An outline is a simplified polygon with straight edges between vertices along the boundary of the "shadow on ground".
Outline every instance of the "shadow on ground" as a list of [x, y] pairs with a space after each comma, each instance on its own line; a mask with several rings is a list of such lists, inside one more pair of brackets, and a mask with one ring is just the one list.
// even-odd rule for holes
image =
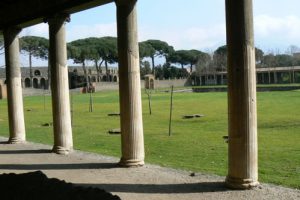
[[2, 150], [1, 149], [0, 154], [39, 154], [48, 153], [52, 153], [52, 150], [48, 149], [39, 149], [37, 150]]
[[117, 163], [68, 163], [66, 164], [63, 163], [59, 164], [0, 164], [0, 169], [7, 170], [67, 170], [86, 169], [107, 169], [116, 168], [118, 167]]
[[118, 196], [112, 194], [102, 189], [89, 187], [77, 186], [55, 178], [49, 178], [44, 174], [40, 171], [35, 171], [37, 172], [33, 172], [22, 174], [4, 174], [0, 175], [1, 200], [12, 200], [16, 199], [25, 200], [52, 200], [56, 199], [73, 200], [120, 200]]
[[135, 193], [159, 193], [163, 194], [186, 193], [196, 193], [217, 192], [221, 192], [228, 191], [228, 190], [225, 186], [224, 182], [204, 182], [200, 183], [196, 183], [178, 184], [77, 184], [81, 186], [95, 187], [102, 188], [108, 191], [113, 192]]

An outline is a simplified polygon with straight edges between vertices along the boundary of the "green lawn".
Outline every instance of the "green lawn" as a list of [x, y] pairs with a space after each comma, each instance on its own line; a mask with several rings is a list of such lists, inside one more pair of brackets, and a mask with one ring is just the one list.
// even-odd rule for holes
[[[143, 113], [145, 142], [146, 162], [177, 168], [220, 175], [227, 175], [227, 145], [221, 137], [227, 134], [227, 93], [174, 93], [174, 103], [172, 137], [168, 137], [168, 129], [170, 93], [157, 92], [152, 94], [152, 116], [149, 115], [147, 97], [143, 92]], [[279, 184], [300, 189], [300, 91], [291, 91], [289, 92], [270, 92], [258, 93], [258, 123], [259, 145], [259, 181]], [[106, 114], [119, 111], [118, 92], [114, 91], [93, 94], [94, 106], [94, 113], [89, 113], [89, 94], [72, 94], [74, 104], [73, 129], [74, 145], [76, 149], [120, 157], [120, 136], [107, 134], [108, 129], [119, 128], [119, 117], [108, 117]], [[43, 127], [42, 124], [52, 122], [51, 109], [51, 96], [46, 97], [46, 106], [44, 111], [44, 96], [38, 96], [24, 98], [24, 103], [27, 137], [31, 141], [52, 144], [53, 139], [52, 132], [52, 127]], [[0, 105], [0, 135], [8, 137], [8, 129], [6, 100], [1, 100]], [[181, 119], [184, 114], [205, 114], [204, 118], [186, 119]]]

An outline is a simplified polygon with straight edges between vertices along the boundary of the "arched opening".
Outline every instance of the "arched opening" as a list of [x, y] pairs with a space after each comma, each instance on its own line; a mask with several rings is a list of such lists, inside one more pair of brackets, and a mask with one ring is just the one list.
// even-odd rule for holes
[[118, 78], [119, 77], [115, 76], [114, 75], [113, 82], [117, 82], [118, 80]]
[[154, 79], [150, 79], [150, 89], [154, 89]]
[[40, 76], [41, 74], [40, 70], [35, 70], [34, 73], [35, 76]]
[[102, 81], [105, 81], [103, 82], [107, 81], [107, 76], [105, 74], [102, 78]]
[[38, 80], [39, 79], [35, 78], [33, 80], [33, 88], [39, 88]]
[[27, 88], [31, 87], [31, 82], [30, 78], [25, 78], [25, 88]]
[[41, 78], [40, 83], [40, 88], [45, 89], [46, 89], [46, 82], [45, 78]]
[[92, 82], [96, 82], [96, 77], [94, 76], [92, 76], [91, 80]]

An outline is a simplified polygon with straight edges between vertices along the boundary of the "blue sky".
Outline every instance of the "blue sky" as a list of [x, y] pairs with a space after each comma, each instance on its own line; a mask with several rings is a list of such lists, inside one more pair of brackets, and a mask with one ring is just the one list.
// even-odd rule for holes
[[[225, 31], [225, 0], [138, 0], [138, 18], [139, 40], [158, 39], [166, 41], [176, 49], [198, 49], [203, 51], [212, 52], [219, 46], [224, 45], [226, 36]], [[253, 0], [254, 8], [255, 40], [256, 46], [263, 49], [266, 53], [273, 52], [285, 52], [290, 45], [300, 46], [300, 0]], [[71, 22], [67, 24], [67, 40], [70, 41], [77, 39], [88, 37], [100, 37], [109, 35], [116, 36], [116, 13], [115, 3], [102, 6], [71, 15]], [[23, 30], [21, 35], [35, 35], [48, 37], [48, 24], [41, 24]], [[22, 65], [26, 67], [28, 60], [26, 57], [22, 56]], [[1, 57], [0, 66], [3, 60]], [[39, 65], [41, 62], [34, 62]]]

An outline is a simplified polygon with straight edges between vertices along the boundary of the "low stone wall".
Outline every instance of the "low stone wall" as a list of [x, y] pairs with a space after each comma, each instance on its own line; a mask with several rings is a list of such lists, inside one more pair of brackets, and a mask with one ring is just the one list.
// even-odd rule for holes
[[[191, 86], [191, 84], [190, 84], [188, 79], [176, 79], [172, 80], [155, 80], [155, 88], [164, 88], [171, 87], [173, 85], [174, 87], [178, 87]], [[142, 87], [144, 87], [144, 83], [142, 80]]]
[[[300, 90], [300, 86], [275, 86], [273, 87], [257, 87], [257, 92], [261, 92], [276, 91], [287, 91], [296, 90]], [[227, 87], [215, 87], [217, 88], [212, 87], [210, 88], [192, 88], [193, 92], [227, 92]]]
[[[155, 88], [167, 88], [172, 86], [173, 85], [175, 87], [179, 87], [190, 86], [189, 81], [186, 79], [175, 79], [173, 80], [155, 80]], [[96, 83], [96, 91], [113, 90], [118, 90], [119, 88], [119, 83], [113, 82], [98, 82], [100, 83]], [[143, 80], [141, 80], [141, 88], [144, 89], [145, 87], [145, 81]]]
[[[173, 85], [175, 87], [179, 87], [190, 86], [186, 83], [188, 83], [188, 80], [186, 79], [177, 79], [175, 80], [156, 80], [155, 83], [155, 87], [156, 89], [161, 88], [168, 88]], [[96, 83], [95, 84], [95, 88], [96, 92], [98, 91], [117, 90], [119, 89], [119, 83], [115, 82], [98, 82]], [[23, 88], [22, 92], [24, 97], [25, 96], [44, 95], [49, 95], [51, 94], [51, 90], [38, 89], [32, 88]], [[72, 92], [80, 92], [80, 88], [78, 88], [70, 90]], [[141, 80], [141, 87], [143, 90], [145, 85], [144, 80]]]

